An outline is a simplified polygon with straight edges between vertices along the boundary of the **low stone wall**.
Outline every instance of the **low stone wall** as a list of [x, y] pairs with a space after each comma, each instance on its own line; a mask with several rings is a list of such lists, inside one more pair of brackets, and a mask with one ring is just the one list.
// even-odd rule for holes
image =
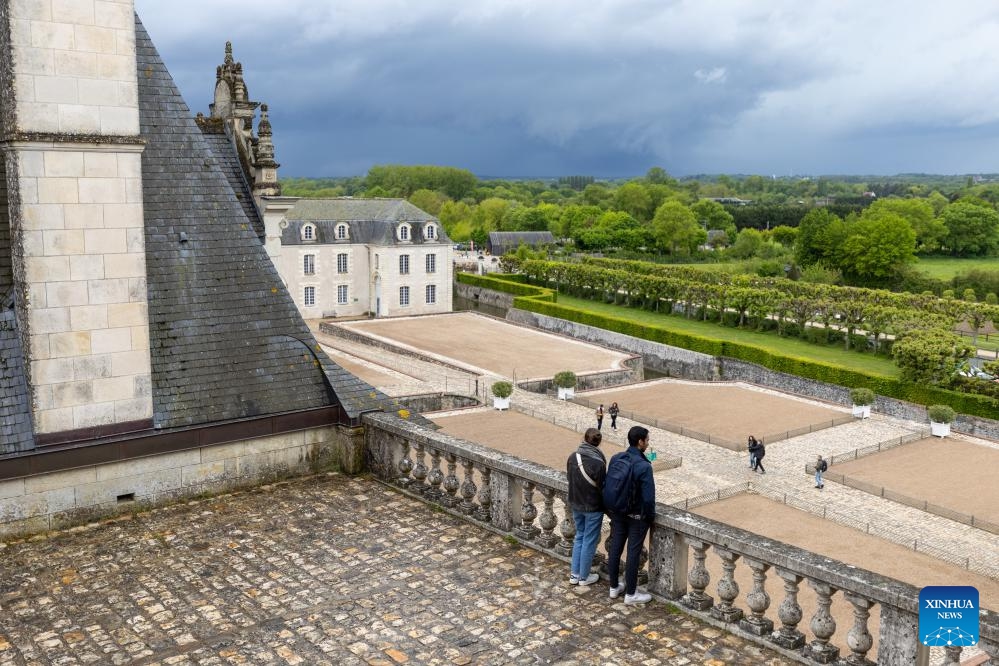
[[9, 480], [0, 481], [0, 539], [55, 530], [118, 514], [131, 512], [207, 493], [212, 494], [323, 469], [336, 468], [355, 473], [361, 471], [363, 463], [363, 429], [338, 426], [325, 426], [277, 435], [215, 445]]
[[617, 333], [594, 327], [519, 309], [511, 309], [506, 317], [510, 321], [526, 325], [641, 356], [643, 360], [644, 367], [665, 375], [705, 381], [711, 381], [719, 379], [719, 370], [715, 357]]
[[[759, 365], [731, 358], [710, 356], [589, 326], [512, 308], [507, 315], [509, 320], [548, 331], [559, 333], [604, 346], [641, 355], [646, 368], [674, 377], [703, 381], [742, 381], [843, 406], [851, 405], [848, 388], [771, 370]], [[873, 406], [873, 411], [902, 419], [929, 423], [924, 406], [878, 395]], [[954, 430], [976, 436], [999, 440], [999, 420], [959, 415], [952, 425]]]
[[480, 401], [472, 397], [446, 393], [432, 393], [399, 397], [398, 402], [412, 412], [420, 413], [451, 410], [480, 406]]
[[353, 342], [382, 349], [391, 352], [466, 373], [470, 372], [470, 368], [450, 363], [438, 358], [401, 345], [394, 344], [383, 339], [376, 338], [343, 326], [330, 322], [321, 322], [320, 327], [320, 332], [326, 335], [337, 337]]
[[455, 280], [454, 284], [455, 296], [477, 302], [488, 306], [507, 310], [512, 307], [515, 295], [466, 284]]
[[[577, 375], [576, 391], [592, 390], [623, 385], [642, 381], [644, 376], [644, 369], [643, 358], [639, 356], [624, 360], [625, 369], [590, 373]], [[518, 388], [535, 393], [556, 395], [557, 391], [554, 382], [554, 378], [527, 380], [516, 383]]]

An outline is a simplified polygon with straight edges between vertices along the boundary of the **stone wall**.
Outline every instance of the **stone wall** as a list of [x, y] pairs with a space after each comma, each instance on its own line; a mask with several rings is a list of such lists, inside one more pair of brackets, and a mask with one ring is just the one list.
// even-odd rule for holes
[[518, 309], [511, 309], [506, 317], [510, 321], [526, 325], [619, 350], [636, 354], [642, 357], [645, 368], [667, 375], [698, 380], [710, 381], [719, 379], [719, 370], [715, 357], [621, 334], [590, 326]]
[[418, 395], [402, 396], [398, 398], [398, 403], [412, 412], [420, 413], [452, 410], [480, 406], [480, 402], [477, 398], [447, 393], [433, 393]]
[[[624, 362], [629, 369], [598, 372], [577, 375], [576, 391], [593, 390], [624, 385], [642, 381], [644, 377], [643, 357], [637, 356]], [[557, 388], [554, 384], [554, 378], [544, 378], [546, 379], [522, 381], [517, 383], [518, 388], [535, 393], [548, 394], [557, 394]]]
[[383, 339], [376, 338], [332, 322], [321, 322], [320, 327], [320, 333], [341, 338], [346, 340], [382, 349], [394, 353], [414, 358], [448, 368], [463, 372], [470, 372], [469, 368], [447, 362], [441, 359], [414, 349], [395, 344]]
[[[511, 321], [566, 335], [604, 346], [641, 355], [646, 368], [674, 377], [704, 381], [743, 381], [810, 398], [846, 406], [850, 405], [849, 388], [770, 370], [759, 365], [731, 358], [715, 357], [548, 316], [512, 308], [506, 317]], [[873, 406], [873, 411], [898, 418], [920, 422], [928, 422], [924, 406], [878, 395]], [[953, 424], [953, 430], [991, 439], [999, 439], [999, 420], [959, 415]]]
[[360, 472], [363, 461], [363, 429], [329, 426], [210, 446], [4, 481], [0, 481], [0, 539], [58, 529], [120, 513], [128, 513], [205, 493], [218, 493], [238, 487], [255, 485], [286, 476], [333, 468], [355, 473]]
[[512, 308], [514, 295], [467, 284], [455, 281], [454, 283], [455, 295], [460, 298], [464, 298], [473, 301], [492, 307], [499, 308], [505, 310]]

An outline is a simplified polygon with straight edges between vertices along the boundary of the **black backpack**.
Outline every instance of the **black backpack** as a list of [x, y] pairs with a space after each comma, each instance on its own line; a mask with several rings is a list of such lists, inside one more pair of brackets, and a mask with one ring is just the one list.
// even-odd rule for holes
[[626, 514], [631, 510], [633, 503], [634, 486], [632, 478], [632, 464], [628, 456], [624, 454], [618, 454], [612, 458], [607, 470], [603, 492], [604, 505], [607, 512], [611, 513]]
[[828, 470], [828, 465], [826, 460], [822, 460], [818, 465], [817, 468], [820, 472], [824, 472]]

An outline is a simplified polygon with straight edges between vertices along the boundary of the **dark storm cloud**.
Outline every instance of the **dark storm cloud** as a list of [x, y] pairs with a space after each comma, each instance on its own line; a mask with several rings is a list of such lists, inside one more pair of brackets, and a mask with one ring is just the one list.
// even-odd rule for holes
[[319, 176], [362, 174], [375, 163], [435, 163], [466, 167], [482, 175], [639, 174], [655, 163], [676, 174], [706, 172], [797, 173], [996, 170], [986, 150], [997, 118], [999, 78], [986, 64], [997, 25], [992, 10], [973, 3], [951, 12], [911, 3], [885, 3], [873, 9], [858, 1], [814, 6], [797, 3], [704, 2], [596, 1], [586, 6], [557, 0], [542, 5], [524, 0], [469, 3], [374, 0], [367, 2], [219, 2], [201, 10], [202, 20], [192, 25], [177, 21], [187, 0], [164, 4], [138, 0], [138, 9], [193, 110], [206, 110], [225, 39], [232, 39], [253, 99], [270, 103], [282, 174]]

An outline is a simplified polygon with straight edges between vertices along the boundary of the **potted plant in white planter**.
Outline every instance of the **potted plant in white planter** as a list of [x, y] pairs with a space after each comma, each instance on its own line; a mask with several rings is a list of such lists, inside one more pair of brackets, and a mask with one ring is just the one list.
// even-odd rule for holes
[[495, 409], [504, 410], [509, 409], [510, 405], [510, 396], [512, 395], [513, 387], [511, 383], [507, 381], [498, 381], [492, 384], [491, 391], [493, 395], [493, 405]]
[[929, 407], [927, 411], [931, 424], [931, 434], [940, 438], [950, 435], [951, 423], [956, 416], [955, 410], [949, 406], [937, 404]]
[[561, 371], [555, 374], [553, 380], [558, 392], [558, 399], [563, 400], [573, 399], [574, 392], [577, 381], [577, 376], [572, 371], [565, 371]]
[[851, 390], [850, 394], [853, 405], [852, 410], [853, 416], [861, 418], [870, 418], [871, 406], [876, 396], [872, 390], [865, 388], [857, 388]]

